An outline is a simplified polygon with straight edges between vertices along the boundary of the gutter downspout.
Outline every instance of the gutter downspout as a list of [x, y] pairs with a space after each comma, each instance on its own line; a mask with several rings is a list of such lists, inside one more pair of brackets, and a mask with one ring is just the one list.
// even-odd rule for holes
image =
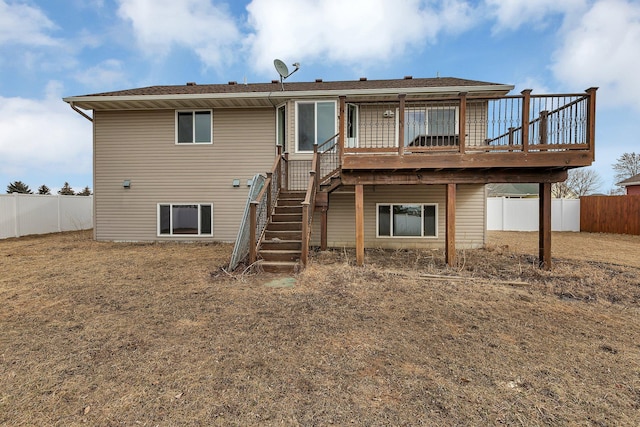
[[79, 108], [75, 106], [73, 102], [69, 102], [70, 107], [75, 111], [81, 115], [88, 120], [92, 122], [93, 122], [93, 118], [88, 115], [84, 112], [79, 109]]

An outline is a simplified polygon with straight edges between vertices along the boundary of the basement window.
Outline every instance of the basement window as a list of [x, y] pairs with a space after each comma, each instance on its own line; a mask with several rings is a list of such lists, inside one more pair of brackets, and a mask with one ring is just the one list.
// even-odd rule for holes
[[212, 204], [158, 204], [157, 212], [158, 220], [158, 236], [181, 236], [185, 235], [198, 236], [212, 236], [213, 223], [212, 210]]
[[377, 204], [377, 237], [437, 237], [437, 204]]
[[199, 110], [197, 111], [176, 111], [176, 144], [212, 144], [212, 110]]

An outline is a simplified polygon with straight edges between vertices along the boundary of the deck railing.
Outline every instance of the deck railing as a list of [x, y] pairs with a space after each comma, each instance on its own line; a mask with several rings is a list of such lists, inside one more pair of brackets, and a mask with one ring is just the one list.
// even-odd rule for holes
[[527, 152], [581, 150], [593, 150], [596, 87], [579, 94], [532, 95], [530, 90], [525, 90], [520, 95], [495, 98], [474, 98], [462, 93], [456, 98], [439, 99], [409, 100], [401, 94], [396, 101], [350, 103], [345, 98], [341, 98], [341, 111], [350, 108], [357, 109], [358, 114], [341, 114], [340, 128], [344, 135], [339, 138], [341, 142], [337, 150], [345, 154], [406, 154], [436, 152], [496, 152], [514, 151]]
[[272, 168], [268, 173], [262, 189], [254, 201], [251, 201], [249, 215], [249, 228], [250, 232], [249, 241], [249, 263], [253, 265], [257, 260], [258, 249], [268, 222], [276, 204], [281, 187], [281, 183], [286, 182], [287, 178], [286, 168], [283, 167], [283, 163], [286, 163], [286, 156], [280, 154], [280, 149]]

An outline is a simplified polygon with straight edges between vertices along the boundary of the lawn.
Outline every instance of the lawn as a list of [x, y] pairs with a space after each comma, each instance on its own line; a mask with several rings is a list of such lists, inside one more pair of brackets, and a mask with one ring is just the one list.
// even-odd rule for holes
[[567, 233], [553, 233], [553, 272], [536, 269], [537, 233], [491, 233], [486, 249], [458, 251], [458, 266], [446, 268], [442, 251], [366, 251], [366, 267], [355, 267], [353, 250], [337, 250], [313, 254], [309, 268], [295, 277], [295, 287], [264, 286], [280, 276], [224, 271], [232, 246], [224, 244], [146, 244], [94, 242], [89, 231], [0, 240], [0, 425], [15, 426], [331, 425], [610, 425], [640, 425], [640, 236]]

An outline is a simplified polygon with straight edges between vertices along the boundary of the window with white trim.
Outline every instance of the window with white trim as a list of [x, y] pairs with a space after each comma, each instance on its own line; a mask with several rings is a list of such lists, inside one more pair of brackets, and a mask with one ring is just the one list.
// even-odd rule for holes
[[437, 219], [437, 204], [410, 204], [377, 204], [377, 237], [437, 237], [438, 222]]
[[195, 110], [193, 111], [176, 111], [176, 144], [212, 144], [212, 110]]
[[336, 101], [298, 101], [296, 104], [296, 130], [295, 134], [296, 140], [296, 152], [313, 152], [314, 145], [323, 143], [336, 134], [337, 122], [336, 105]]
[[181, 203], [179, 204], [158, 204], [157, 211], [158, 236], [181, 236], [185, 235], [200, 236], [212, 236], [213, 225], [212, 204]]

